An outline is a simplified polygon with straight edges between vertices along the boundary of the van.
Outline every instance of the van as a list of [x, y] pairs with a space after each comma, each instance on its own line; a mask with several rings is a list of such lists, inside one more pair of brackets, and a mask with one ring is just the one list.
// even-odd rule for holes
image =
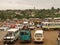
[[31, 34], [30, 30], [20, 30], [20, 37], [19, 35], [20, 42], [30, 42], [31, 40]]
[[34, 42], [44, 42], [44, 37], [43, 30], [36, 30], [34, 34]]
[[0, 27], [0, 31], [5, 31], [9, 30], [9, 27]]
[[16, 29], [12, 28], [14, 29], [9, 29], [7, 34], [5, 35], [4, 39], [4, 43], [13, 42], [18, 39], [19, 35], [19, 31], [20, 30]]

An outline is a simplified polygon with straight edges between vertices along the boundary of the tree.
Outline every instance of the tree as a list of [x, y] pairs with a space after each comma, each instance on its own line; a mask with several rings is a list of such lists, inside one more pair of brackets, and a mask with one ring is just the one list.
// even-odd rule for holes
[[56, 8], [52, 7], [51, 6], [51, 10], [54, 10]]

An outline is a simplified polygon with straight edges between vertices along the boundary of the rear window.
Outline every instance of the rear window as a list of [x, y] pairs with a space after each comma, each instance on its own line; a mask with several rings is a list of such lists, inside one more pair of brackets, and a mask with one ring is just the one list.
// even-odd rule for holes
[[30, 33], [24, 32], [20, 32], [20, 35], [28, 35]]
[[18, 25], [18, 27], [21, 27], [23, 25]]
[[35, 37], [42, 37], [42, 34], [35, 34]]

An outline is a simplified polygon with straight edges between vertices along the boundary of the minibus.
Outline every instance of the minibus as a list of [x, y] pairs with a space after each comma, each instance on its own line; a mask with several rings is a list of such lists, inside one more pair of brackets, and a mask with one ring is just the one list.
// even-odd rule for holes
[[14, 28], [13, 29], [9, 29], [7, 34], [5, 35], [4, 39], [4, 43], [13, 42], [18, 39], [19, 35], [19, 30]]
[[31, 40], [31, 34], [30, 30], [20, 30], [20, 37], [19, 35], [20, 42], [30, 42]]
[[43, 30], [36, 30], [34, 34], [34, 40], [32, 41], [37, 42], [44, 42], [44, 37]]

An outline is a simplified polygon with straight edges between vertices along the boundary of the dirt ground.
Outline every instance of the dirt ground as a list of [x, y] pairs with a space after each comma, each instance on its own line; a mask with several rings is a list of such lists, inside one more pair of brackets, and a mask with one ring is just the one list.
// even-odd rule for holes
[[2, 41], [4, 37], [7, 33], [7, 31], [0, 31], [0, 41]]
[[[32, 39], [31, 43], [27, 43], [27, 44], [26, 43], [22, 43], [22, 44], [18, 42], [17, 42], [13, 45], [53, 45], [57, 45], [57, 39], [58, 31], [45, 31], [44, 34], [45, 39], [44, 37], [44, 43], [34, 43]], [[34, 30], [32, 30], [32, 37], [33, 39]]]
[[[34, 43], [32, 39], [31, 43], [20, 43], [18, 39], [14, 44], [10, 44], [11, 45], [57, 45], [57, 39], [58, 31], [44, 31], [44, 35], [45, 39], [44, 37], [44, 43]], [[34, 34], [33, 36], [35, 30], [31, 30], [31, 35], [33, 39]], [[0, 42], [0, 44], [1, 45], [4, 45], [2, 44], [1, 43], [3, 42]], [[8, 45], [9, 45], [9, 44], [8, 44]]]

